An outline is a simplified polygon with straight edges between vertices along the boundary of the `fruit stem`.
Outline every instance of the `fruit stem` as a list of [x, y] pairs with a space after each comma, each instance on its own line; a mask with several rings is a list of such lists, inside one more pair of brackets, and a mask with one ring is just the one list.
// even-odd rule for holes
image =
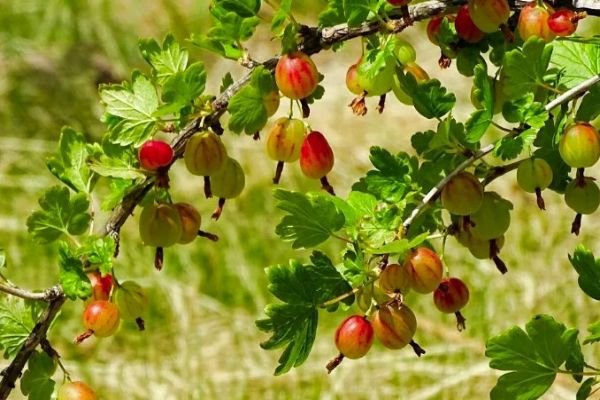
[[328, 363], [326, 366], [326, 368], [328, 372], [328, 374], [332, 374], [331, 373], [334, 369], [340, 365], [344, 358], [344, 355], [340, 353], [334, 358], [330, 361]]
[[386, 98], [386, 94], [384, 94], [379, 97], [379, 101], [377, 106], [376, 109], [379, 113], [380, 114], [382, 114], [385, 108]]
[[441, 69], [446, 69], [450, 67], [451, 65], [451, 59], [442, 52], [438, 61], [438, 64]]
[[367, 92], [366, 91], [361, 94], [352, 100], [352, 101], [349, 105], [351, 108], [354, 114], [358, 116], [362, 116], [366, 115], [368, 110], [366, 106], [365, 98], [367, 94]]
[[585, 184], [584, 168], [578, 168], [576, 172], [576, 183], [577, 187], [581, 187], [579, 188], [585, 187], [586, 183]]
[[224, 134], [225, 131], [224, 130], [219, 120], [217, 120], [211, 124], [210, 127], [216, 134], [220, 136]]
[[577, 213], [575, 218], [572, 224], [571, 230], [571, 234], [572, 233], [578, 236], [579, 235], [582, 223], [582, 214], [578, 213]]
[[308, 118], [310, 115], [310, 107], [306, 99], [301, 99], [300, 102], [302, 111], [302, 115], [304, 119]]
[[571, 21], [572, 23], [576, 23], [580, 20], [586, 18], [588, 14], [587, 13], [586, 11], [577, 11], [573, 17], [572, 16]]
[[199, 237], [203, 237], [208, 239], [214, 242], [217, 242], [219, 239], [219, 237], [215, 234], [210, 233], [199, 229], [197, 234]]
[[157, 247], [155, 253], [154, 265], [157, 270], [161, 271], [164, 265], [164, 252], [163, 247]]
[[219, 198], [217, 207], [213, 213], [211, 217], [216, 220], [218, 220], [220, 217], [223, 211], [224, 206], [226, 201], [227, 200], [223, 198]]
[[320, 181], [322, 185], [322, 189], [326, 191], [332, 195], [335, 196], [335, 193], [333, 188], [330, 184], [326, 176], [325, 176], [321, 178]]
[[254, 141], [259, 141], [261, 137], [260, 136], [260, 131], [259, 133], [258, 131], [254, 133], [253, 138]]
[[501, 260], [499, 256], [495, 255], [492, 259], [493, 260], [495, 264], [497, 269], [503, 274], [507, 273], [508, 271], [506, 264]]
[[53, 348], [47, 338], [45, 338], [39, 343], [44, 352], [54, 359], [62, 371], [65, 379], [71, 381], [70, 375], [67, 370], [63, 363], [62, 363], [60, 354]]
[[275, 177], [274, 175], [273, 182], [275, 184], [279, 184], [282, 174], [284, 166], [284, 162], [282, 161], [278, 161], [276, 168]]
[[144, 331], [145, 329], [145, 321], [140, 317], [139, 317], [135, 319], [135, 321], [138, 327], [139, 331]]
[[74, 339], [74, 343], [76, 344], [80, 344], [81, 343], [92, 336], [94, 332], [90, 329], [87, 330], [79, 335]]
[[410, 343], [409, 343], [418, 357], [422, 357], [420, 356], [423, 355], [427, 352], [419, 345], [413, 340], [412, 339]]
[[513, 43], [515, 39], [513, 32], [510, 29], [506, 24], [502, 24], [500, 27], [500, 29], [503, 34], [506, 41], [510, 43]]
[[538, 206], [540, 210], [546, 210], [545, 206], [545, 202], [542, 196], [540, 188], [536, 188], [535, 191], [536, 197], [536, 201]]
[[461, 332], [466, 329], [466, 318], [459, 312], [461, 311], [456, 311], [455, 314], [457, 322], [457, 328], [459, 332]]
[[204, 176], [204, 192], [205, 196], [207, 199], [212, 197], [211, 183], [210, 178], [209, 176]]
[[414, 22], [409, 12], [408, 4], [406, 4], [401, 6], [402, 18], [404, 22], [405, 26], [405, 28], [414, 24], [412, 23]]

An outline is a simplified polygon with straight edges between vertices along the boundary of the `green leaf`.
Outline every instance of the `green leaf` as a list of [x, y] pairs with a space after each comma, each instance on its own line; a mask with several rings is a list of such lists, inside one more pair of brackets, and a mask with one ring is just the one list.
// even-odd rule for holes
[[506, 53], [504, 57], [504, 66], [502, 72], [505, 76], [505, 83], [503, 86], [503, 90], [506, 96], [512, 99], [520, 97], [529, 92], [535, 92], [538, 87], [545, 85], [544, 80], [544, 76], [548, 68], [552, 52], [552, 45], [546, 45], [544, 41], [534, 36], [525, 43], [522, 48], [517, 48]]
[[230, 72], [228, 72], [223, 76], [219, 91], [219, 93], [223, 93], [230, 87], [234, 84], [234, 80]]
[[591, 393], [592, 389], [595, 384], [597, 384], [597, 380], [594, 378], [589, 378], [585, 380], [585, 381], [580, 387], [576, 395], [576, 400], [584, 400], [588, 398]]
[[188, 51], [180, 47], [173, 35], [169, 34], [163, 39], [162, 49], [154, 39], [142, 39], [138, 42], [141, 53], [144, 58], [153, 68], [153, 73], [159, 84], [163, 84], [168, 78], [177, 73], [185, 70], [187, 65], [189, 56]]
[[536, 138], [537, 133], [537, 129], [527, 129], [518, 136], [516, 137], [503, 137], [498, 144], [493, 153], [495, 156], [500, 158], [505, 161], [513, 159], [517, 157], [525, 150], [531, 146]]
[[28, 301], [12, 296], [6, 296], [0, 299], [0, 347], [3, 349], [5, 358], [13, 358], [20, 349], [33, 329], [42, 312], [44, 303], [38, 302]]
[[171, 109], [176, 106], [179, 110], [187, 106], [191, 106], [195, 99], [201, 95], [205, 91], [206, 77], [206, 71], [203, 63], [198, 62], [191, 65], [183, 72], [177, 72], [164, 81], [162, 96], [162, 100], [169, 104]]
[[[312, 265], [302, 265], [298, 260], [291, 260], [289, 265], [278, 265], [270, 267], [266, 271], [269, 282], [269, 291], [279, 299], [282, 303], [268, 305], [264, 310], [268, 318], [256, 321], [257, 328], [273, 335], [261, 344], [262, 348], [270, 350], [285, 347], [275, 371], [276, 376], [282, 374], [302, 364], [307, 358], [314, 342], [318, 321], [318, 306], [327, 301], [350, 291], [351, 288], [325, 255], [315, 251], [311, 257]], [[345, 302], [350, 305], [354, 298], [349, 298]]]
[[[196, 45], [216, 53], [224, 57], [236, 60], [244, 56], [244, 50], [241, 43], [251, 38], [260, 20], [257, 16], [242, 16], [236, 11], [231, 11], [226, 7], [215, 6], [210, 8], [211, 15], [214, 25], [206, 35], [192, 34], [192, 42]], [[231, 1], [230, 4], [235, 4], [237, 1]]]
[[116, 244], [113, 238], [109, 236], [99, 237], [89, 236], [79, 249], [77, 251], [77, 257], [84, 259], [93, 267], [98, 268], [102, 275], [109, 273], [112, 273], [113, 259], [116, 248]]
[[100, 149], [94, 153], [93, 157], [88, 160], [89, 168], [101, 176], [115, 178], [134, 180], [139, 182], [145, 179], [146, 175], [139, 169], [139, 162], [137, 152], [130, 146], [125, 147], [111, 142], [105, 139]]
[[113, 210], [121, 201], [124, 197], [132, 191], [136, 186], [135, 181], [128, 180], [115, 178], [110, 180], [110, 192], [103, 200], [101, 204], [102, 210], [107, 211]]
[[492, 400], [500, 400], [509, 399], [526, 400], [539, 398], [547, 391], [554, 381], [558, 370], [576, 348], [578, 329], [567, 329], [564, 325], [557, 322], [551, 317], [546, 315], [537, 315], [526, 326], [526, 332], [516, 326], [488, 340], [486, 347], [486, 356], [491, 359], [490, 367], [496, 369], [510, 372], [501, 376], [490, 394]]
[[114, 143], [120, 144], [124, 146], [131, 145], [139, 146], [151, 136], [156, 126], [157, 121], [153, 114], [158, 109], [159, 103], [158, 96], [155, 89], [150, 80], [139, 72], [134, 72], [131, 85], [126, 82], [120, 85], [102, 85], [99, 90], [101, 99], [106, 108], [106, 112], [113, 117], [107, 119], [110, 131], [110, 140]]
[[494, 100], [494, 91], [492, 82], [487, 73], [487, 69], [485, 64], [478, 64], [474, 70], [474, 95], [483, 108], [474, 112], [466, 123], [466, 129], [467, 133], [466, 138], [469, 143], [478, 143], [486, 132], [491, 123], [493, 118]]
[[302, 248], [313, 247], [325, 241], [333, 234], [344, 226], [344, 215], [338, 211], [333, 202], [327, 196], [320, 194], [304, 194], [278, 189], [274, 192], [274, 196], [278, 201], [277, 207], [287, 213], [276, 227], [276, 233], [284, 239], [293, 241], [292, 248]]
[[274, 34], [278, 36], [282, 34], [285, 27], [284, 25], [288, 18], [291, 13], [292, 4], [292, 0], [282, 0], [280, 4], [278, 9], [273, 16], [271, 23], [271, 30]]
[[508, 122], [515, 123], [520, 123], [528, 125], [533, 128], [539, 129], [545, 126], [545, 124], [549, 117], [549, 114], [542, 103], [534, 102], [534, 93], [528, 93], [514, 100], [505, 102], [503, 108], [503, 116]]
[[54, 359], [44, 352], [35, 351], [28, 360], [28, 368], [24, 373], [20, 381], [20, 387], [22, 394], [28, 396], [29, 400], [50, 400], [54, 390], [55, 385], [55, 381], [51, 379], [56, 370], [57, 364]]
[[406, 253], [410, 249], [419, 246], [427, 240], [429, 233], [426, 232], [411, 239], [399, 239], [385, 245], [372, 250], [371, 252], [374, 254], [402, 254]]
[[263, 67], [259, 67], [253, 72], [250, 84], [249, 84], [233, 96], [228, 105], [228, 110], [231, 115], [228, 128], [237, 133], [244, 131], [247, 135], [252, 135], [261, 130], [266, 124], [268, 119], [267, 112], [264, 102], [264, 98], [276, 90], [276, 85], [272, 75], [268, 70]]
[[59, 275], [59, 281], [66, 295], [69, 299], [74, 300], [78, 298], [83, 299], [87, 299], [91, 294], [91, 284], [83, 268], [82, 260], [75, 254], [71, 250], [66, 243], [61, 242], [58, 250], [59, 254], [59, 266], [60, 270]]
[[0, 248], [0, 268], [5, 267], [7, 266], [7, 262], [5, 249], [4, 248]]
[[600, 300], [600, 259], [595, 259], [593, 253], [583, 245], [578, 245], [573, 256], [569, 255], [569, 260], [576, 271], [579, 275], [578, 282], [582, 290], [588, 295], [596, 300]]
[[597, 118], [600, 114], [600, 107], [597, 105], [600, 104], [600, 84], [596, 84], [590, 88], [589, 92], [584, 96], [579, 107], [577, 111], [576, 120], [579, 121], [591, 121]]
[[589, 335], [585, 338], [583, 343], [586, 344], [591, 344], [595, 343], [600, 342], [600, 321], [598, 321], [594, 323], [589, 325], [588, 328]]
[[564, 40], [557, 40], [554, 45], [554, 52], [552, 56], [552, 62], [564, 71], [560, 82], [567, 87], [572, 87], [595, 75], [600, 74], [600, 63], [597, 62], [600, 58], [600, 46], [596, 43], [577, 42]]
[[215, 0], [215, 5], [224, 9], [224, 10], [234, 12], [241, 17], [251, 17], [257, 15], [261, 5], [261, 0]]
[[446, 88], [441, 85], [440, 81], [436, 79], [432, 79], [422, 82], [417, 82], [413, 75], [409, 73], [398, 72], [398, 76], [402, 89], [412, 98], [415, 109], [423, 116], [428, 119], [441, 118], [453, 109], [457, 99], [453, 93], [448, 93]]
[[349, 27], [355, 27], [366, 21], [371, 9], [369, 8], [373, 6], [373, 1], [369, 0], [343, 0], [343, 5], [346, 21]]
[[85, 162], [90, 154], [90, 149], [83, 134], [78, 132], [71, 128], [65, 126], [61, 133], [59, 141], [59, 153], [55, 156], [48, 159], [46, 164], [51, 173], [76, 192], [90, 193], [96, 180], [93, 173]]
[[463, 75], [469, 77], [474, 75], [475, 68], [480, 64], [485, 64], [485, 59], [481, 55], [481, 50], [476, 47], [467, 46], [469, 47], [460, 48], [458, 52], [456, 62], [457, 70]]
[[[379, 199], [391, 203], [397, 203], [404, 199], [412, 187], [411, 174], [414, 166], [409, 155], [405, 153], [401, 153], [397, 155], [393, 155], [388, 151], [380, 147], [372, 147], [370, 151], [370, 159], [376, 170], [369, 171], [364, 179], [363, 177], [358, 185], [364, 186], [367, 191]], [[356, 190], [357, 184], [352, 189]]]
[[344, 7], [343, 0], [327, 0], [327, 6], [319, 15], [318, 19], [318, 23], [320, 27], [329, 27], [346, 22], [344, 11]]
[[63, 234], [70, 235], [81, 235], [87, 230], [92, 216], [88, 212], [89, 202], [85, 194], [81, 193], [75, 195], [71, 197], [68, 189], [63, 187], [55, 186], [47, 190], [39, 200], [42, 210], [34, 212], [27, 220], [28, 231], [38, 243], [50, 243], [60, 238]]

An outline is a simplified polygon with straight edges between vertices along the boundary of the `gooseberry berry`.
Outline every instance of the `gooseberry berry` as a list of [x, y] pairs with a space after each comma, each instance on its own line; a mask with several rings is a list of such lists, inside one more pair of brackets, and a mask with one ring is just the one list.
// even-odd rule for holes
[[372, 345], [374, 338], [374, 332], [371, 323], [363, 316], [357, 315], [353, 315], [344, 320], [339, 326], [335, 333], [335, 343], [338, 350], [344, 357], [351, 359], [357, 359], [363, 357], [368, 352]]
[[517, 28], [520, 36], [525, 41], [531, 37], [536, 36], [547, 42], [551, 41], [555, 38], [555, 34], [550, 28], [548, 22], [550, 16], [554, 11], [549, 5], [544, 2], [540, 5], [538, 5], [538, 1], [534, 0], [523, 7], [520, 12]]
[[358, 80], [358, 64], [360, 63], [360, 59], [358, 62], [350, 66], [346, 74], [346, 86], [350, 92], [356, 95], [361, 95], [365, 91], [363, 87], [359, 85]]
[[227, 158], [228, 158], [226, 149], [219, 136], [212, 132], [208, 131], [204, 131], [195, 134], [191, 137], [186, 145], [184, 153], [184, 161], [187, 168], [191, 174], [204, 177], [204, 185], [205, 197], [210, 198], [212, 195], [210, 177], [220, 171], [223, 167]]
[[263, 103], [267, 112], [267, 117], [271, 117], [275, 114], [279, 107], [280, 103], [280, 96], [279, 91], [275, 90], [266, 95], [263, 99]]
[[96, 400], [97, 398], [95, 392], [88, 385], [83, 382], [79, 381], [73, 381], [71, 382], [67, 382], [62, 385], [59, 390], [57, 400]]
[[180, 240], [182, 233], [182, 226], [179, 211], [174, 205], [162, 203], [160, 204], [152, 204], [143, 208], [140, 215], [139, 228], [140, 237], [145, 245], [162, 248], [171, 246], [175, 244]]
[[115, 300], [117, 305], [122, 319], [136, 321], [140, 330], [144, 330], [144, 324], [142, 318], [141, 318], [147, 309], [149, 304], [149, 300], [143, 288], [137, 283], [133, 281], [126, 281], [121, 283], [117, 290], [116, 289]]
[[400, 349], [411, 343], [417, 328], [417, 321], [415, 316], [411, 309], [404, 304], [393, 303], [384, 305], [374, 312], [372, 316], [372, 324], [375, 335], [382, 345], [390, 349]]
[[574, 168], [585, 168], [593, 166], [597, 162], [600, 157], [600, 136], [597, 130], [590, 124], [586, 122], [578, 122], [567, 127], [562, 136], [559, 143], [559, 153], [566, 164]]
[[410, 279], [410, 287], [419, 293], [429, 293], [434, 291], [439, 285], [443, 276], [443, 268], [442, 263], [438, 255], [430, 249], [425, 247], [420, 247], [409, 252], [404, 262], [404, 266], [408, 271]]
[[405, 294], [410, 290], [411, 278], [408, 270], [405, 266], [397, 264], [388, 264], [379, 276], [379, 285], [385, 292], [393, 294], [400, 293]]
[[582, 17], [573, 11], [568, 9], [561, 9], [551, 14], [548, 20], [548, 25], [551, 30], [558, 36], [569, 36], [573, 34], [577, 30], [578, 21]]
[[149, 140], [142, 144], [139, 151], [138, 156], [142, 168], [153, 171], [159, 168], [167, 166], [173, 161], [173, 150], [168, 143], [158, 140]]
[[469, 0], [468, 6], [470, 16], [474, 24], [484, 33], [492, 33], [498, 30], [501, 26], [506, 24], [510, 15], [510, 7], [507, 0]]
[[88, 304], [83, 314], [83, 322], [87, 331], [80, 335], [75, 340], [76, 343], [80, 343], [92, 335], [102, 338], [113, 335], [119, 327], [119, 320], [120, 316], [118, 307], [114, 303], [104, 300], [95, 300]]
[[201, 223], [201, 216], [195, 207], [187, 203], [180, 202], [174, 204], [179, 214], [181, 224], [182, 232], [180, 237], [177, 243], [184, 244], [192, 242], [198, 235]]
[[482, 40], [485, 35], [474, 23], [469, 13], [468, 5], [463, 5], [457, 13], [455, 21], [455, 28], [457, 33], [459, 37], [469, 43], [476, 43]]
[[472, 174], [468, 172], [461, 172], [450, 179], [447, 184], [442, 188], [441, 197], [442, 206], [451, 213], [457, 215], [469, 215], [474, 213], [480, 208], [483, 201], [484, 188], [480, 181]]
[[276, 173], [273, 182], [277, 184], [279, 182], [283, 168], [284, 162], [294, 162], [298, 160], [300, 156], [301, 147], [306, 134], [306, 129], [304, 124], [301, 120], [289, 118], [281, 118], [274, 122], [275, 124], [268, 134], [266, 145], [267, 155], [272, 159], [278, 162]]
[[214, 193], [219, 199], [218, 206], [211, 218], [218, 219], [222, 212], [226, 199], [232, 199], [238, 197], [245, 187], [245, 175], [243, 170], [238, 161], [232, 158], [228, 158], [225, 163], [225, 166], [217, 173], [212, 177], [213, 185], [212, 183]]
[[329, 144], [323, 134], [317, 131], [311, 131], [305, 138], [302, 145], [300, 153], [300, 166], [304, 175], [312, 179], [320, 179], [325, 189], [331, 192], [333, 190], [327, 181], [326, 176], [332, 169], [334, 164], [334, 154]]
[[294, 52], [294, 53], [282, 55], [277, 64], [275, 70], [275, 77], [276, 83], [280, 91], [287, 97], [291, 99], [303, 99], [311, 95], [318, 86], [319, 78], [319, 73], [312, 59], [307, 55], [301, 52]]
[[99, 271], [94, 271], [87, 274], [89, 279], [92, 286], [92, 300], [108, 300], [113, 286], [113, 278], [111, 274], [105, 274], [103, 277]]
[[540, 158], [530, 158], [521, 162], [517, 170], [517, 181], [521, 188], [527, 192], [532, 193], [536, 193], [538, 207], [543, 210], [546, 207], [544, 201], [541, 195], [541, 191], [547, 188], [551, 183], [553, 179], [553, 172], [548, 162]]
[[482, 204], [478, 211], [473, 214], [471, 214], [469, 218], [472, 224], [470, 231], [474, 236], [481, 240], [490, 240], [501, 236], [507, 231], [510, 224], [510, 211], [513, 207], [511, 202], [503, 198], [494, 192], [485, 192]]

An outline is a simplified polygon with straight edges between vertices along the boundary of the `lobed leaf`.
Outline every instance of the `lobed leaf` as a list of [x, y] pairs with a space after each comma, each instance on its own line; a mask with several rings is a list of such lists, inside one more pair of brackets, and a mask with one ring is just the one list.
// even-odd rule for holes
[[47, 190], [39, 200], [41, 210], [34, 212], [27, 220], [28, 231], [38, 243], [44, 244], [54, 242], [64, 235], [79, 235], [84, 233], [87, 229], [91, 220], [91, 216], [88, 212], [89, 204], [86, 194], [82, 193], [76, 194], [71, 197], [68, 189], [63, 187], [55, 186]]
[[313, 247], [325, 241], [334, 233], [343, 227], [345, 222], [344, 216], [336, 207], [332, 200], [327, 196], [319, 194], [304, 194], [278, 189], [274, 191], [274, 196], [278, 201], [277, 207], [287, 213], [276, 227], [276, 233], [284, 239], [293, 241], [292, 248], [302, 248]]

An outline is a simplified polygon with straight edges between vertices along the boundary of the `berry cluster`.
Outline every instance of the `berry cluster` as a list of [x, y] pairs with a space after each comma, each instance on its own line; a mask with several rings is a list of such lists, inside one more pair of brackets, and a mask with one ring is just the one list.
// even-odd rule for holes
[[433, 293], [434, 306], [444, 313], [455, 313], [459, 330], [464, 329], [466, 320], [459, 311], [468, 303], [469, 291], [464, 282], [457, 278], [444, 278], [444, 270], [441, 259], [434, 251], [426, 247], [418, 247], [407, 254], [402, 263], [381, 264], [377, 280], [363, 287], [358, 293], [356, 303], [366, 315], [354, 315], [347, 318], [339, 325], [334, 338], [339, 354], [327, 366], [329, 373], [338, 366], [344, 358], [357, 359], [366, 355], [376, 337], [384, 347], [394, 350], [403, 348], [410, 345], [419, 357], [426, 352], [413, 340], [417, 328], [416, 314], [405, 304], [404, 297], [411, 289], [420, 294]]

